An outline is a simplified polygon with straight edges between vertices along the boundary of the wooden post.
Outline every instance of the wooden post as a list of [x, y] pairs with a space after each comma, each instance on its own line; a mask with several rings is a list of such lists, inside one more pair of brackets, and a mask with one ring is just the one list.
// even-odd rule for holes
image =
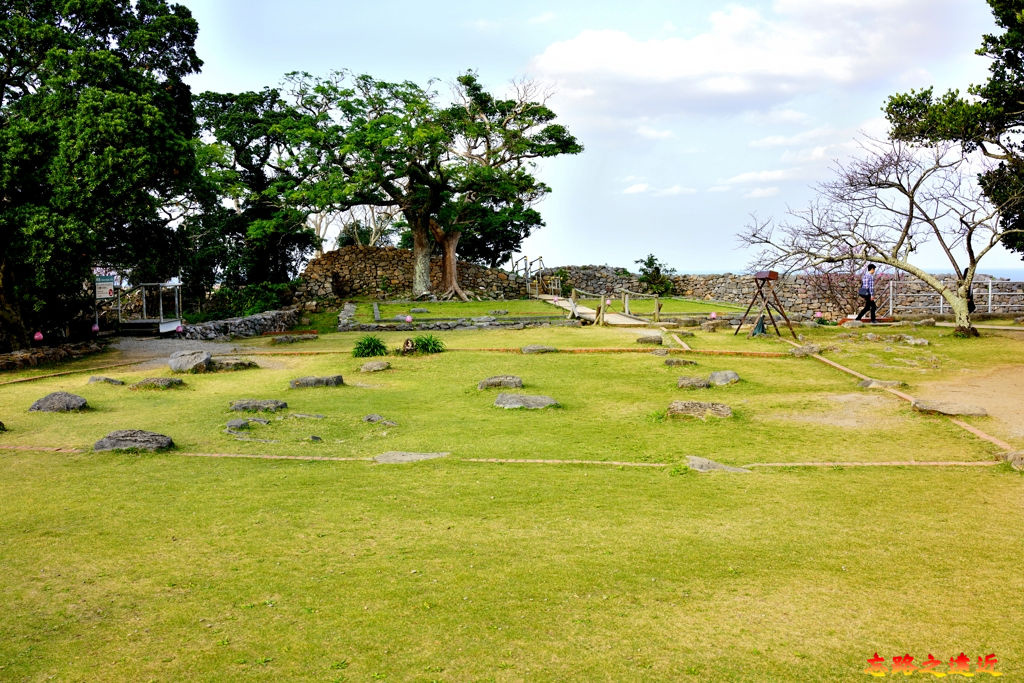
[[628, 293], [624, 290], [622, 294], [623, 309], [625, 314], [630, 315], [629, 302], [629, 297]]
[[660, 322], [660, 313], [661, 305], [659, 295], [656, 294], [654, 300], [654, 305], [653, 322]]

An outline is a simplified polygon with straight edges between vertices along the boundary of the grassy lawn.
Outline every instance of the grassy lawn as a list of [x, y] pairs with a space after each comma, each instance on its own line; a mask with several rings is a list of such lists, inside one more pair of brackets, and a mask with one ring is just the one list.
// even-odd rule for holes
[[[392, 321], [396, 315], [410, 315], [417, 320], [436, 318], [466, 318], [489, 315], [492, 310], [506, 310], [509, 316], [520, 317], [563, 315], [559, 309], [538, 300], [512, 299], [514, 300], [456, 301], [434, 301], [402, 303], [378, 303], [382, 321]], [[373, 313], [373, 299], [357, 299], [356, 321], [361, 322], [374, 322]], [[426, 308], [430, 313], [411, 313], [412, 308]]]
[[[0, 621], [0, 679], [7, 680], [678, 680], [867, 680], [863, 671], [875, 651], [888, 658], [996, 654], [1007, 681], [1024, 674], [1024, 581], [1017, 566], [1024, 547], [1024, 479], [1006, 466], [965, 468], [761, 468], [748, 475], [696, 474], [676, 464], [693, 454], [736, 465], [759, 462], [927, 460], [992, 460], [995, 449], [940, 418], [918, 414], [888, 394], [859, 390], [854, 379], [811, 359], [672, 354], [697, 361], [696, 367], [669, 367], [650, 353], [567, 353], [532, 355], [486, 351], [542, 342], [563, 349], [636, 347], [635, 337], [647, 331], [587, 327], [436, 333], [452, 351], [433, 356], [389, 357], [393, 369], [368, 375], [349, 353], [360, 333], [322, 334], [318, 340], [274, 348], [265, 338], [239, 342], [263, 366], [257, 370], [185, 377], [185, 389], [143, 392], [87, 381], [89, 372], [0, 387], [1, 446], [72, 446], [87, 452], [71, 454], [0, 450], [0, 588], [6, 610]], [[957, 377], [963, 368], [982, 371], [1021, 356], [1023, 341], [998, 335], [960, 341], [943, 328], [845, 329], [798, 330], [835, 360], [872, 376], [916, 382]], [[223, 432], [231, 399], [280, 398], [292, 413], [322, 413], [324, 419], [274, 419], [249, 434], [275, 443], [240, 441]], [[183, 457], [183, 452], [368, 457], [390, 450], [447, 451], [450, 457], [410, 465]], [[91, 453], [90, 444], [119, 427], [149, 429], [173, 436], [179, 450], [147, 455]], [[525, 392], [553, 395], [562, 407], [525, 413], [492, 407], [497, 390], [477, 391], [478, 380], [506, 372], [522, 376]], [[685, 339], [695, 350], [786, 351], [792, 347], [774, 338], [749, 339], [722, 330]], [[670, 463], [663, 468], [520, 465], [468, 462], [477, 458], [549, 458]], [[665, 419], [668, 402], [681, 399], [720, 401], [734, 407], [730, 420]], [[85, 396], [93, 410], [69, 416], [26, 412], [33, 399], [59, 389]], [[741, 383], [708, 390], [677, 390], [676, 378], [723, 369], [739, 372]], [[292, 377], [343, 373], [346, 387], [288, 390]], [[126, 381], [169, 374], [164, 366], [103, 371]], [[896, 333], [925, 337], [931, 344], [915, 348], [891, 339]], [[373, 411], [397, 422], [397, 428], [365, 423], [360, 418]], [[390, 348], [410, 333], [383, 333]], [[111, 352], [92, 365], [121, 360]]]
[[[714, 312], [722, 313], [727, 312], [743, 312], [746, 308], [724, 303], [676, 298], [661, 298], [662, 307], [661, 311], [662, 315], [672, 315], [689, 314], [704, 315]], [[630, 310], [633, 314], [645, 316], [652, 315], [654, 310], [654, 299], [638, 299], [630, 298]], [[623, 302], [621, 298], [610, 297], [609, 311], [616, 312], [624, 312]], [[598, 299], [587, 299], [579, 301], [583, 305], [594, 309], [603, 302]]]

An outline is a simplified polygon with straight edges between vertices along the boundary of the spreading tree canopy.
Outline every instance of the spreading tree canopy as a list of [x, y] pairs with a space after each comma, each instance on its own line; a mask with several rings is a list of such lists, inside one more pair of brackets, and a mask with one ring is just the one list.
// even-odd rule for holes
[[55, 331], [62, 328], [89, 303], [84, 287], [94, 266], [108, 266], [133, 274], [136, 280], [173, 274], [173, 232], [161, 208], [188, 192], [196, 174], [192, 140], [196, 135], [190, 90], [181, 80], [202, 65], [193, 49], [198, 26], [186, 8], [159, 0], [7, 0], [0, 9], [0, 351], [27, 345], [30, 330]]
[[1002, 207], [1003, 219], [1010, 227], [1003, 239], [1005, 246], [1024, 253], [1024, 203], [1018, 199], [1024, 195], [1024, 76], [1024, 0], [988, 0], [996, 22], [1003, 31], [1000, 35], [984, 35], [977, 54], [991, 58], [988, 81], [968, 88], [968, 97], [963, 97], [956, 89], [937, 96], [932, 87], [891, 96], [885, 108], [895, 138], [928, 144], [945, 141], [959, 143], [967, 153], [977, 150], [997, 162], [979, 175], [980, 185], [993, 203]]

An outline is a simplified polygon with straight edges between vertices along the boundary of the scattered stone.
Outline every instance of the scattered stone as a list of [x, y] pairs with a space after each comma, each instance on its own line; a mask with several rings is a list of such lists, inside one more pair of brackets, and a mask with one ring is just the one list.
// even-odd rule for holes
[[106, 383], [119, 386], [125, 384], [124, 380], [120, 380], [103, 376], [91, 376], [88, 381], [88, 383]]
[[684, 376], [678, 378], [677, 385], [678, 388], [686, 388], [690, 389], [707, 388], [711, 386], [709, 380], [703, 377]]
[[904, 335], [896, 335], [893, 339], [896, 341], [904, 343], [913, 346], [925, 346], [929, 345], [929, 341], [922, 338], [917, 338], [910, 335]]
[[168, 364], [172, 372], [187, 373], [201, 373], [209, 371], [213, 363], [211, 354], [209, 352], [200, 350], [187, 350], [173, 353], [170, 357]]
[[116, 430], [94, 444], [93, 451], [132, 449], [152, 451], [170, 448], [174, 445], [172, 439], [165, 435], [142, 430]]
[[237, 358], [223, 358], [225, 359], [214, 360], [210, 367], [211, 371], [233, 371], [257, 368], [260, 366], [255, 362], [250, 360], [244, 360]]
[[29, 409], [29, 411], [51, 412], [64, 412], [85, 410], [88, 407], [86, 399], [80, 396], [65, 392], [54, 392], [35, 401]]
[[651, 355], [662, 357], [666, 357], [669, 353], [667, 349], [656, 349], [651, 351]]
[[905, 382], [897, 380], [889, 380], [868, 379], [861, 381], [858, 385], [859, 387], [869, 389], [877, 389], [898, 388], [908, 386]]
[[927, 327], [932, 327], [936, 326], [936, 321], [932, 318], [926, 318], [912, 323], [916, 326]]
[[864, 322], [857, 320], [849, 320], [843, 323], [842, 322], [842, 327], [847, 328], [859, 328], [864, 326]]
[[716, 320], [709, 320], [700, 323], [700, 327], [702, 331], [707, 332], [716, 332], [718, 328], [722, 325], [722, 321]]
[[723, 418], [732, 417], [732, 410], [729, 406], [719, 403], [712, 403], [692, 401], [675, 401], [670, 404], [667, 413], [668, 416], [672, 416], [679, 415], [696, 417], [703, 420], [709, 415]]
[[229, 420], [226, 424], [227, 431], [233, 430], [248, 429], [249, 427], [250, 420], [245, 418], [241, 418]]
[[897, 321], [890, 323], [890, 327], [906, 327], [910, 325], [909, 321], [903, 320], [899, 320], [901, 321]]
[[430, 309], [419, 307], [415, 308], [411, 308], [410, 311], [411, 314], [426, 314], [430, 313]]
[[473, 317], [471, 319], [472, 322], [477, 324], [484, 323], [488, 323], [495, 322], [496, 318], [493, 316], [479, 316]]
[[360, 371], [366, 373], [383, 371], [391, 368], [390, 362], [386, 361], [377, 361], [370, 361], [361, 365]]
[[310, 441], [315, 443], [318, 442], [322, 442], [322, 438], [316, 435], [311, 435], [310, 437]]
[[377, 423], [382, 424], [388, 426], [399, 426], [396, 422], [389, 420], [378, 414], [370, 414], [363, 417], [363, 422], [373, 423]]
[[5, 426], [1, 421], [0, 424], [0, 432], [4, 432], [8, 430], [6, 428]]
[[507, 409], [515, 409], [519, 408], [530, 409], [539, 409], [558, 405], [557, 401], [551, 397], [539, 395], [531, 395], [504, 393], [500, 393], [494, 403], [495, 406]]
[[687, 359], [683, 359], [669, 358], [664, 361], [665, 366], [683, 366], [698, 365], [695, 361]]
[[720, 471], [739, 473], [751, 473], [749, 469], [725, 465], [708, 459], [697, 456], [687, 456], [687, 464], [689, 468], [699, 472]]
[[398, 314], [400, 315], [395, 315], [393, 319], [394, 320], [398, 322], [406, 322], [406, 318], [407, 316], [403, 314]]
[[662, 345], [663, 341], [662, 337], [659, 333], [659, 335], [648, 335], [642, 336], [636, 339], [636, 342], [640, 344], [645, 344]]
[[504, 309], [496, 309], [488, 312], [488, 315], [495, 316], [504, 316], [509, 314], [509, 311]]
[[129, 390], [165, 390], [184, 386], [184, 381], [178, 378], [162, 377], [156, 377], [154, 378], [147, 378], [128, 386]]
[[691, 337], [695, 337], [695, 333], [687, 330], [681, 330], [675, 333], [676, 335], [682, 338]]
[[735, 383], [740, 381], [740, 377], [735, 371], [728, 370], [712, 372], [709, 376], [708, 379], [709, 384], [713, 386], [723, 386]]
[[701, 320], [696, 318], [680, 318], [677, 322], [680, 326], [687, 327], [696, 327], [701, 324]]
[[333, 375], [335, 376], [318, 377], [310, 376], [298, 378], [291, 380], [289, 384], [290, 388], [294, 389], [299, 388], [319, 387], [326, 386], [340, 386], [344, 384], [342, 375]]
[[817, 328], [821, 326], [815, 321], [813, 320], [805, 320], [800, 323], [801, 327], [808, 328]]
[[523, 383], [520, 377], [512, 375], [500, 375], [490, 377], [478, 383], [478, 390], [482, 390], [490, 388], [523, 388]]
[[877, 334], [873, 333], [867, 333], [863, 336], [865, 340], [872, 342], [881, 341], [881, 336]]
[[275, 412], [287, 408], [287, 403], [283, 401], [271, 399], [246, 399], [244, 400], [236, 400], [231, 403], [230, 409], [234, 411], [259, 412]]
[[1003, 460], [1010, 464], [1013, 469], [1019, 471], [1024, 470], [1024, 450], [1006, 453], [1005, 453], [1000, 456]]
[[557, 352], [557, 348], [544, 345], [528, 345], [521, 348], [522, 354], [531, 354], [550, 353]]
[[922, 399], [916, 399], [912, 405], [915, 410], [926, 413], [935, 413], [952, 416], [973, 416], [982, 417], [987, 416], [987, 412], [984, 408], [972, 405], [946, 401], [937, 401]]
[[797, 348], [793, 348], [790, 352], [793, 356], [800, 358], [820, 354], [822, 349], [818, 346], [813, 344], [805, 344]]
[[389, 451], [373, 457], [375, 462], [381, 464], [400, 464], [420, 461], [441, 458], [450, 454], [448, 452], [434, 453], [422, 453], [393, 451]]
[[301, 335], [284, 335], [274, 336], [271, 340], [271, 345], [290, 344], [310, 340], [314, 340], [318, 339], [318, 335], [314, 334], [303, 334]]
[[[318, 414], [292, 413], [287, 416], [288, 418], [301, 419], [324, 419], [325, 415]], [[259, 420], [253, 420], [251, 421], [266, 423], [264, 424], [269, 424], [269, 421]]]

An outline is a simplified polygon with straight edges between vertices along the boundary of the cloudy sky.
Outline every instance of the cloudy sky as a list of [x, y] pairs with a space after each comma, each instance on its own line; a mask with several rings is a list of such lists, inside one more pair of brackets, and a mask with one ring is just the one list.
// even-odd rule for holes
[[[190, 8], [201, 26], [197, 49], [205, 64], [202, 74], [191, 79], [194, 90], [239, 91], [277, 84], [287, 71], [302, 70], [320, 74], [342, 68], [388, 80], [440, 81], [439, 90], [463, 71], [473, 68], [493, 91], [503, 91], [513, 79], [530, 78], [548, 85], [554, 93], [548, 103], [586, 147], [584, 154], [545, 162], [538, 173], [554, 190], [539, 207], [548, 225], [526, 241], [524, 252], [551, 265], [596, 263], [628, 267], [651, 251], [681, 272], [743, 272], [751, 259], [734, 238], [751, 216], [782, 216], [788, 207], [801, 208], [812, 196], [811, 185], [828, 178], [832, 162], [855, 152], [858, 132], [885, 134], [881, 108], [889, 94], [929, 85], [961, 88], [985, 78], [988, 61], [973, 54], [983, 33], [997, 30], [984, 0], [675, 0], [524, 2], [518, 3], [288, 0], [176, 0]], [[1020, 256], [1004, 251], [988, 256], [989, 269], [1020, 267]], [[943, 268], [936, 253], [925, 266]]]

